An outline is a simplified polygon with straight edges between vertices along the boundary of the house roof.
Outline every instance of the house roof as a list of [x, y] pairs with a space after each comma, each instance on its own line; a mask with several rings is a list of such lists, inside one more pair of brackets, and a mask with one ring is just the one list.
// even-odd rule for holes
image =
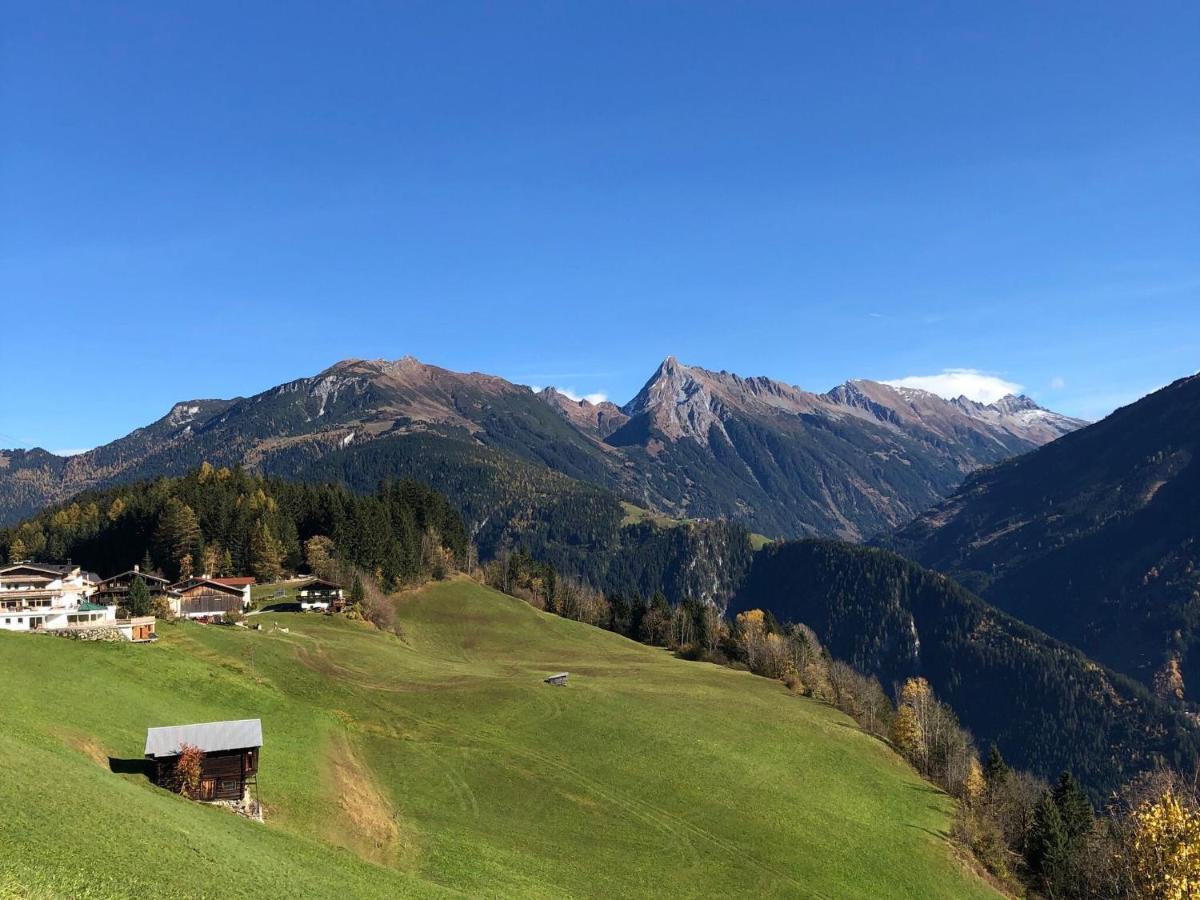
[[262, 747], [261, 719], [251, 719], [148, 728], [144, 756], [151, 757], [165, 757], [178, 755], [182, 745], [187, 744], [197, 747], [205, 753]]
[[252, 585], [256, 583], [255, 577], [226, 577], [224, 578], [214, 578], [208, 580], [224, 585], [242, 587], [240, 586]]
[[6, 575], [21, 571], [31, 571], [36, 573], [58, 577], [71, 574], [79, 570], [79, 566], [67, 564], [23, 563], [19, 563], [0, 568], [0, 575]]
[[314, 588], [334, 589], [341, 590], [343, 586], [335, 582], [319, 578], [313, 578], [297, 586], [297, 590], [306, 590]]
[[206, 587], [215, 592], [223, 593], [241, 598], [243, 594], [242, 590], [238, 587], [230, 585], [214, 579], [194, 578], [183, 581], [171, 585], [171, 589], [181, 592], [187, 591], [197, 587]]
[[146, 583], [155, 582], [159, 582], [164, 585], [168, 584], [168, 579], [155, 575], [151, 573], [137, 570], [130, 570], [111, 576], [99, 582], [102, 585], [129, 577], [131, 581], [133, 577], [141, 577]]

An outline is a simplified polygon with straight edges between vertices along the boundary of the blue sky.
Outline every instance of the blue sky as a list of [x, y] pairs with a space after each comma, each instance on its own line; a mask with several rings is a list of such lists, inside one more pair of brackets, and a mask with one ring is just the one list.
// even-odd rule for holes
[[350, 357], [416, 356], [441, 365], [628, 400], [664, 356], [824, 390], [850, 377], [901, 378], [967, 368], [1020, 386], [1049, 407], [1094, 418], [1200, 366], [1200, 54], [1200, 5], [1189, 3], [447, 3], [73, 3], [6, 3], [0, 58], [0, 279], [8, 330], [0, 355], [0, 446], [92, 447], [155, 419], [182, 398], [246, 395]]

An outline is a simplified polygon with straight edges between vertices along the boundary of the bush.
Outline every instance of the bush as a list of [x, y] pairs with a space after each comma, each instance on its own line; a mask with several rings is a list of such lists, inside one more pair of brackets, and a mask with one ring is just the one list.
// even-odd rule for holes
[[198, 747], [188, 744], [182, 744], [174, 768], [174, 789], [184, 796], [193, 797], [198, 793], [201, 782], [201, 776], [204, 754]]

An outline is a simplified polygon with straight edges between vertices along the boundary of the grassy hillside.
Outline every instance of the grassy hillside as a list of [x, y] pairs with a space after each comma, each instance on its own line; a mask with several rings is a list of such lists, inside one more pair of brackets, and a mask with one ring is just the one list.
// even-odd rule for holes
[[[409, 594], [399, 601], [403, 638], [326, 617], [265, 614], [263, 632], [187, 624], [165, 626], [156, 646], [90, 644], [0, 633], [0, 682], [6, 686], [0, 742], [0, 895], [141, 896], [500, 896], [561, 897], [757, 895], [761, 896], [986, 897], [991, 892], [965, 872], [945, 839], [952, 804], [836, 711], [790, 694], [778, 683], [725, 669], [682, 661], [615, 635], [552, 616], [463, 580]], [[141, 775], [111, 773], [108, 757], [137, 758], [147, 725], [261, 716], [265, 738], [260, 779], [267, 826], [193, 804], [153, 787]], [[568, 688], [544, 687], [540, 677], [563, 668], [573, 673]], [[291, 633], [269, 630], [275, 620]]]

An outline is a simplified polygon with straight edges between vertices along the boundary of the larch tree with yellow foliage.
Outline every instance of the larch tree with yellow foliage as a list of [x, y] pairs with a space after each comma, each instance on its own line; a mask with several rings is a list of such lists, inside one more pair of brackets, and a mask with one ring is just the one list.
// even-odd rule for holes
[[1129, 871], [1135, 887], [1135, 896], [1147, 900], [1195, 900], [1200, 897], [1200, 810], [1187, 806], [1173, 790], [1168, 789], [1156, 799], [1144, 802], [1132, 815], [1132, 828], [1127, 849]]

